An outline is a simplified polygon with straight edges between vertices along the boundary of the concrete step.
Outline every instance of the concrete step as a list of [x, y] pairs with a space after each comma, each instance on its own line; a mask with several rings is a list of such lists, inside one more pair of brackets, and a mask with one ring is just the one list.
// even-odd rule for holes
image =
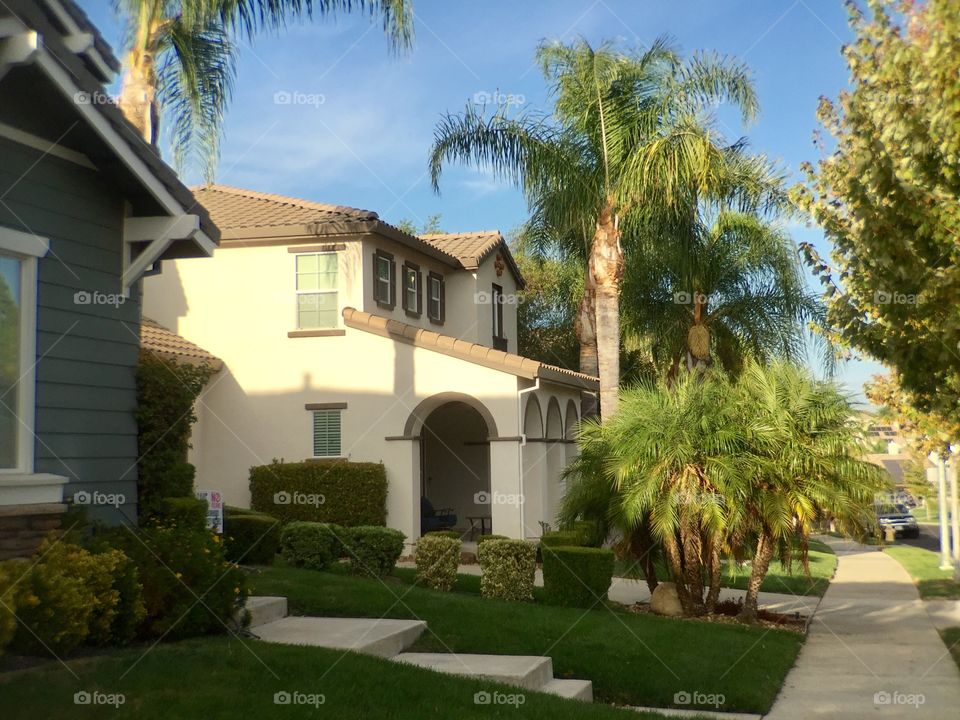
[[247, 598], [245, 608], [250, 614], [250, 629], [259, 626], [278, 620], [287, 616], [287, 601], [286, 597], [270, 596], [251, 596]]
[[284, 644], [311, 646], [348, 650], [390, 658], [400, 653], [414, 643], [427, 627], [424, 621], [386, 619], [304, 617], [286, 617], [257, 627], [253, 632], [263, 641]]
[[553, 679], [540, 688], [539, 691], [559, 696], [568, 699], [573, 699], [588, 702], [593, 702], [593, 696], [592, 681], [577, 679]]
[[530, 690], [540, 690], [553, 680], [552, 661], [550, 657], [445, 653], [403, 653], [394, 658], [398, 661], [444, 673], [472, 677], [477, 677], [520, 687]]

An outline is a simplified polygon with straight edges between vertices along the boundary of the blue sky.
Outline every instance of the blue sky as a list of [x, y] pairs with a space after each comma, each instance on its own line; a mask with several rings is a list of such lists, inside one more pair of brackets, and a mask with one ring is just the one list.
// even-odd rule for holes
[[[241, 48], [237, 87], [227, 117], [217, 181], [242, 187], [375, 210], [387, 221], [422, 220], [439, 212], [445, 231], [497, 228], [507, 232], [525, 219], [525, 204], [517, 191], [477, 171], [452, 166], [444, 173], [440, 197], [431, 192], [426, 162], [435, 124], [444, 112], [458, 112], [471, 100], [500, 93], [535, 109], [549, 107], [544, 82], [532, 58], [537, 43], [544, 38], [570, 41], [582, 36], [593, 44], [609, 39], [627, 47], [647, 45], [662, 33], [671, 36], [682, 51], [713, 50], [741, 58], [752, 68], [761, 102], [760, 119], [744, 128], [737, 115], [722, 108], [717, 112], [723, 131], [732, 138], [747, 134], [754, 149], [777, 160], [796, 176], [799, 163], [818, 158], [811, 141], [819, 95], [835, 96], [847, 84], [847, 72], [839, 50], [851, 37], [842, 0], [486, 0], [414, 0], [416, 39], [412, 54], [398, 59], [389, 54], [379, 25], [358, 15], [294, 26], [280, 36], [266, 35]], [[107, 0], [79, 0], [116, 49], [120, 47], [121, 27]], [[849, 390], [859, 393], [862, 382], [881, 368], [872, 362], [851, 362], [839, 371]], [[827, 251], [820, 231], [796, 223], [789, 228], [796, 241], [811, 241]], [[288, 96], [296, 100], [286, 104], [275, 102]]]

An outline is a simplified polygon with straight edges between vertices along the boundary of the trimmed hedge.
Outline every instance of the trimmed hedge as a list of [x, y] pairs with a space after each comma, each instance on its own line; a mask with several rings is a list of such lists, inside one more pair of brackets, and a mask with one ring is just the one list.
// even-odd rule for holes
[[489, 541], [496, 540], [503, 540], [512, 539], [507, 536], [501, 535], [491, 534], [489, 535], [480, 535], [476, 540], [478, 547], [484, 543]]
[[424, 537], [441, 537], [453, 539], [460, 541], [462, 538], [460, 533], [454, 530], [437, 530], [433, 531], [430, 531], [424, 534]]
[[269, 465], [253, 467], [250, 472], [251, 505], [254, 510], [268, 513], [284, 522], [295, 520], [333, 523], [345, 526], [383, 526], [386, 522], [387, 477], [382, 463], [358, 463], [336, 460], [295, 463], [274, 462]]
[[391, 573], [404, 548], [405, 535], [398, 530], [376, 526], [361, 526], [347, 529], [345, 537], [346, 554], [349, 559], [351, 573], [373, 577], [382, 577]]
[[190, 496], [188, 497], [171, 497], [163, 498], [159, 504], [159, 519], [164, 524], [196, 530], [206, 530], [207, 524], [208, 502], [203, 499]]
[[461, 550], [461, 540], [439, 535], [428, 534], [418, 540], [415, 551], [416, 571], [417, 581], [431, 588], [443, 591], [450, 591], [456, 582]]
[[574, 522], [572, 527], [573, 531], [579, 534], [581, 539], [579, 545], [598, 548], [603, 546], [606, 539], [603, 535], [601, 527], [599, 522], [592, 520], [580, 520]]
[[555, 547], [559, 546], [566, 547], [578, 547], [584, 545], [584, 539], [581, 533], [573, 530], [567, 531], [555, 531], [544, 533], [540, 539], [540, 545]]
[[523, 601], [532, 599], [536, 564], [536, 546], [523, 540], [498, 539], [485, 542], [477, 547], [482, 574], [481, 579], [481, 593], [484, 597]]
[[317, 570], [326, 570], [342, 555], [342, 542], [347, 530], [337, 524], [300, 521], [296, 521], [287, 524], [281, 532], [280, 541], [281, 552], [285, 560], [294, 566]]
[[268, 565], [272, 563], [279, 549], [281, 528], [278, 519], [263, 515], [230, 515], [225, 518], [224, 526], [225, 555], [228, 561], [250, 565]]
[[556, 547], [548, 545], [542, 547], [544, 588], [546, 603], [576, 607], [592, 607], [600, 601], [605, 600], [611, 583], [614, 566], [614, 552], [608, 549], [584, 547]]

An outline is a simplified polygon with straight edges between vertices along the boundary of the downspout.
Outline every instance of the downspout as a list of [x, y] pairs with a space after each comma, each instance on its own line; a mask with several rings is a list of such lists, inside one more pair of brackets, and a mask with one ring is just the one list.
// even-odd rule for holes
[[520, 503], [521, 539], [526, 539], [525, 509], [524, 478], [522, 453], [527, 441], [524, 429], [523, 396], [526, 394], [540, 389], [540, 377], [536, 376], [534, 385], [527, 389], [518, 391], [518, 435], [521, 439], [518, 443], [518, 487]]

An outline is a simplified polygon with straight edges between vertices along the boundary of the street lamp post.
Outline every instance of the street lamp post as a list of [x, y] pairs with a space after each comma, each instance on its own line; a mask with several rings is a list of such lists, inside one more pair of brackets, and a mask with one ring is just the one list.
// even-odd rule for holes
[[948, 504], [946, 474], [946, 462], [942, 455], [937, 454], [935, 460], [938, 473], [938, 493], [939, 513], [941, 569], [946, 570], [952, 569], [950, 558], [950, 539], [948, 523]]
[[950, 484], [950, 510], [951, 532], [951, 544], [952, 548], [951, 559], [955, 568], [960, 562], [960, 514], [958, 506], [958, 480], [957, 455], [960, 450], [960, 446], [950, 445], [951, 455], [949, 462]]

